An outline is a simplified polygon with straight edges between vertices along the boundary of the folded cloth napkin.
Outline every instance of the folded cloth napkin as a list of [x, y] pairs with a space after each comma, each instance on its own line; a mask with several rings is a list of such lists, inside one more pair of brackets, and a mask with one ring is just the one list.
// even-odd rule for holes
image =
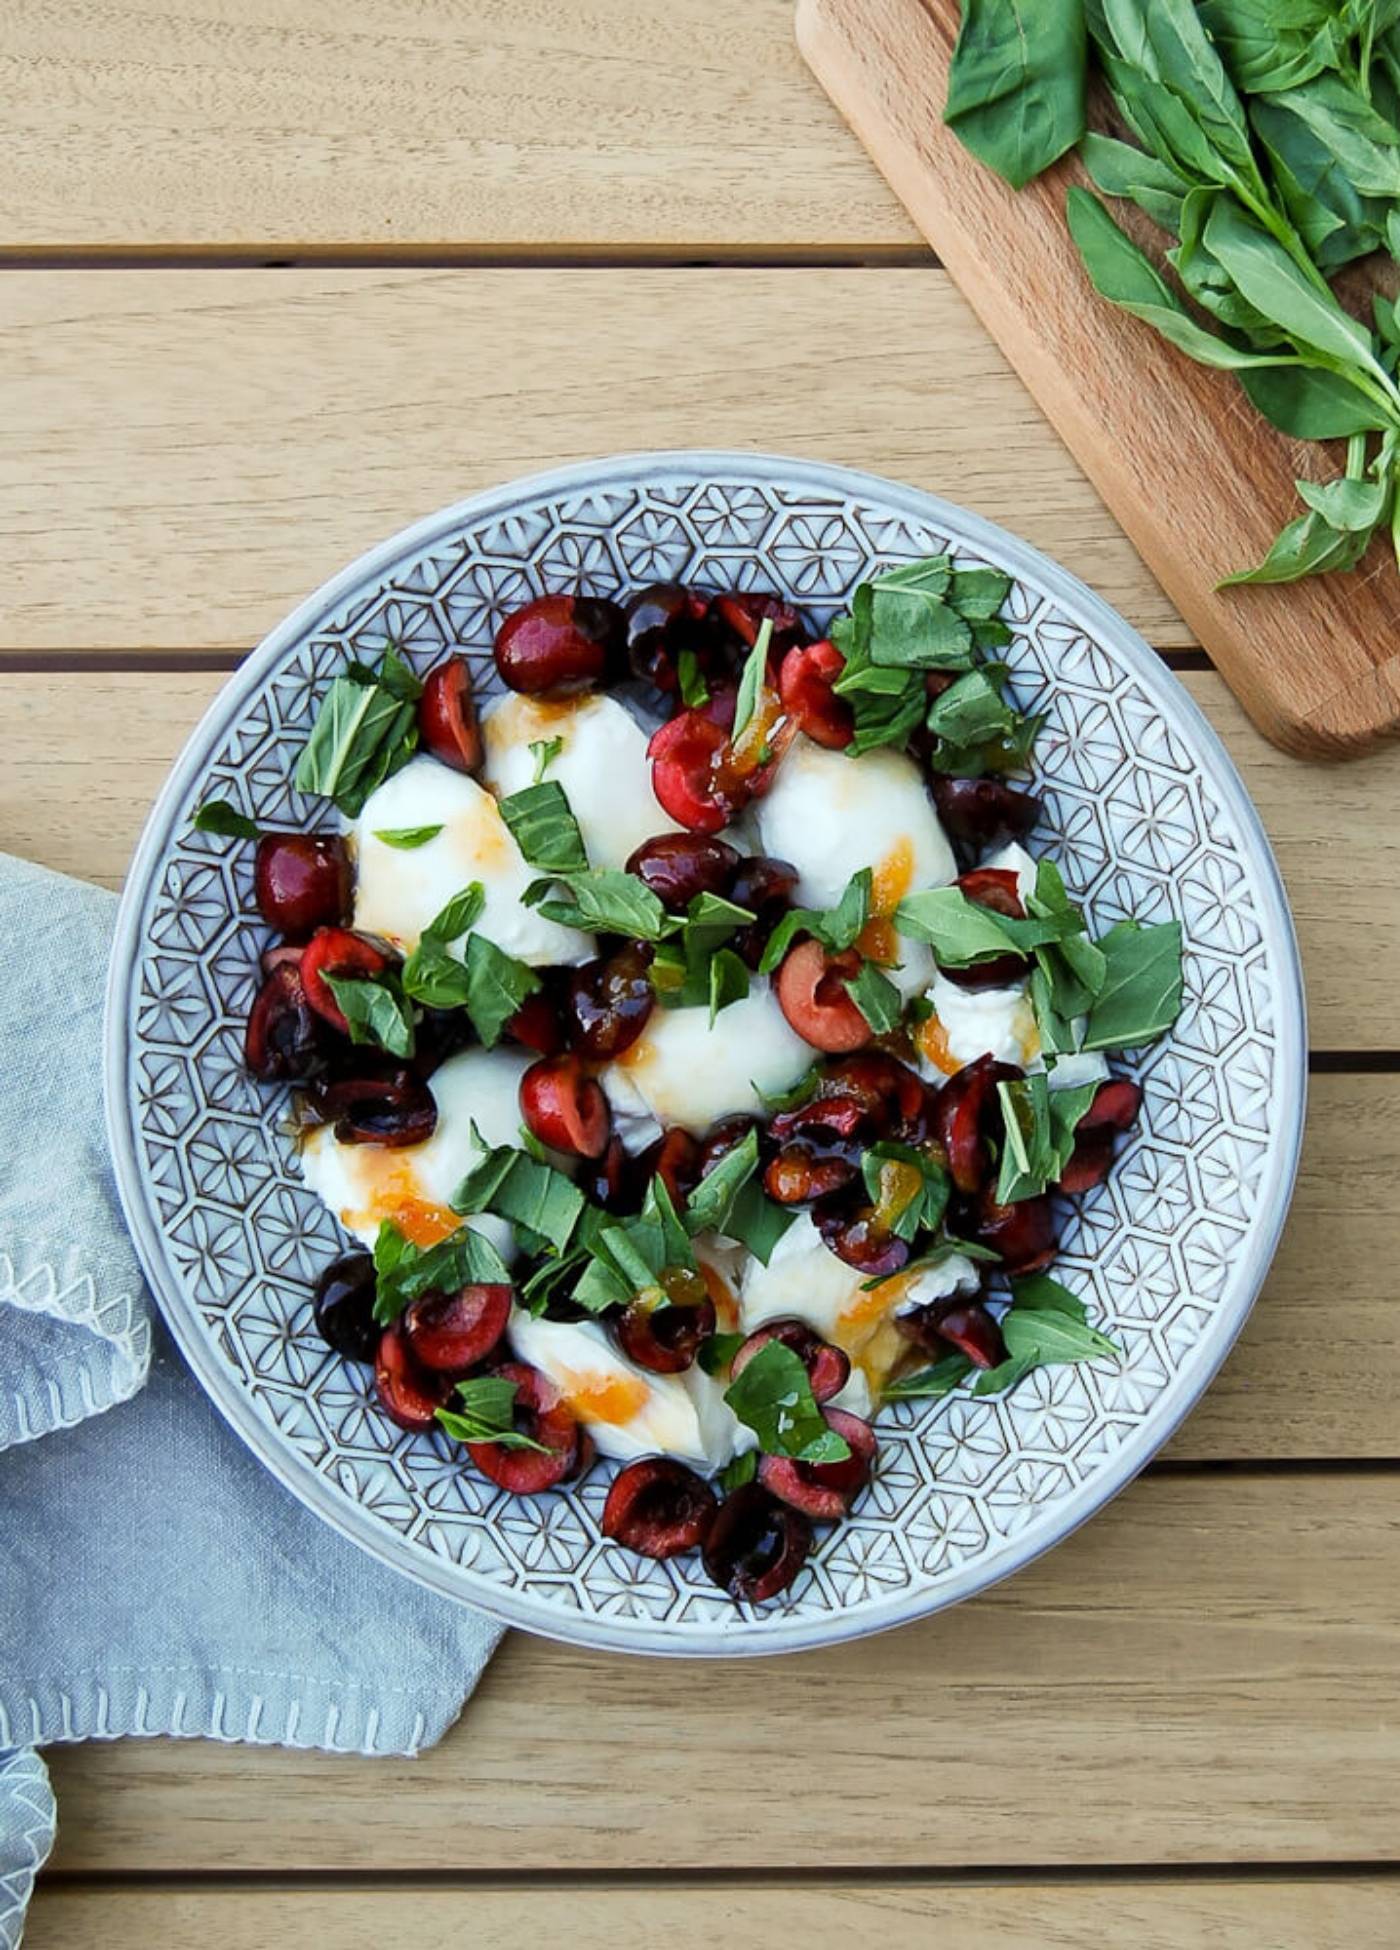
[[374, 1754], [412, 1754], [436, 1741], [461, 1711], [500, 1635], [495, 1624], [386, 1570], [313, 1517], [255, 1461], [206, 1401], [163, 1332], [122, 1222], [104, 1140], [100, 1072], [101, 993], [116, 902], [112, 896], [0, 854], [0, 1554], [0, 1950], [16, 1950], [32, 1883], [54, 1840], [54, 1805], [36, 1746], [61, 1741], [161, 1733]]

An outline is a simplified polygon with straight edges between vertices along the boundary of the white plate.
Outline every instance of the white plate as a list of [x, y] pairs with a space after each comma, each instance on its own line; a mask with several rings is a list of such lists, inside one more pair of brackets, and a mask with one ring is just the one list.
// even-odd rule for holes
[[[219, 1409], [274, 1473], [324, 1519], [397, 1569], [520, 1627], [580, 1643], [665, 1655], [746, 1655], [815, 1646], [903, 1623], [982, 1590], [1060, 1540], [1126, 1484], [1185, 1416], [1235, 1340], [1272, 1257], [1294, 1181], [1304, 1106], [1306, 1056], [1301, 976], [1286, 901], [1264, 833], [1229, 758], [1179, 683], [1136, 633], [1081, 584], [1020, 541], [947, 503], [871, 476], [778, 456], [720, 452], [631, 455], [502, 486], [424, 520], [346, 569], [271, 633], [218, 697], [177, 763], [143, 833], [119, 917], [108, 1003], [106, 1070], [109, 1127], [123, 1202], [146, 1272], [185, 1355]], [[1175, 1032], [1130, 1069], [1145, 1087], [1144, 1115], [1107, 1184], [1074, 1208], [1057, 1270], [1124, 1347], [1124, 1359], [1037, 1371], [1007, 1398], [904, 1405], [881, 1417], [878, 1477], [782, 1601], [739, 1609], [707, 1583], [697, 1557], [654, 1565], [602, 1540], [597, 1523], [610, 1472], [535, 1500], [512, 1499], [460, 1463], [445, 1438], [405, 1436], [376, 1411], [365, 1371], [328, 1353], [314, 1329], [309, 1296], [319, 1270], [344, 1244], [326, 1210], [304, 1190], [279, 1123], [285, 1104], [245, 1075], [240, 1046], [264, 935], [251, 902], [251, 847], [194, 832], [189, 817], [205, 796], [224, 796], [262, 823], [304, 826], [327, 811], [292, 792], [293, 764], [328, 678], [352, 655], [373, 661], [392, 640], [423, 670], [454, 646], [473, 654], [482, 689], [495, 687], [489, 644], [503, 613], [546, 589], [609, 594], [664, 578], [780, 590], [824, 622], [872, 571], [945, 549], [1012, 574], [1010, 662], [1020, 703], [1050, 714], [1036, 754], [1047, 810], [1036, 844], [1056, 857], [1099, 931], [1126, 915], [1184, 923], [1188, 999]]]

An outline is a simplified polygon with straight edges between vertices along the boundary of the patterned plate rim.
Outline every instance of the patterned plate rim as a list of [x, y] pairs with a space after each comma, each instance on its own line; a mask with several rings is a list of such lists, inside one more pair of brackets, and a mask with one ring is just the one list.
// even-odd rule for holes
[[[938, 496], [860, 470], [758, 451], [682, 449], [618, 454], [514, 479], [430, 514], [367, 551], [314, 592], [266, 636], [216, 697], [191, 735], [155, 801], [133, 857], [118, 915], [107, 984], [104, 1035], [104, 1092], [107, 1127], [119, 1195], [142, 1267], [183, 1356], [218, 1411], [273, 1475], [312, 1511], [369, 1554], [422, 1584], [508, 1624], [563, 1642], [662, 1657], [754, 1657], [804, 1650], [866, 1636], [923, 1618], [991, 1587], [1060, 1543], [1125, 1488], [1176, 1431], [1214, 1378], [1242, 1329], [1275, 1254], [1296, 1179], [1306, 1104], [1306, 1017], [1300, 958], [1284, 887], [1267, 835], [1227, 750], [1186, 689], [1135, 629], [1075, 576], [1008, 531]], [[1106, 646], [1194, 741], [1206, 774], [1238, 825], [1278, 980], [1277, 1077], [1273, 1168], [1247, 1236], [1231, 1307], [1213, 1316], [1158, 1416], [1150, 1415], [1063, 1507], [1057, 1523], [1027, 1539], [1014, 1536], [932, 1587], [822, 1617], [793, 1617], [755, 1637], [739, 1621], [669, 1637], [666, 1625], [581, 1618], [531, 1596], [508, 1592], [385, 1531], [261, 1419], [181, 1285], [165, 1246], [139, 1154], [134, 1075], [133, 991], [141, 947], [175, 817], [215, 747], [281, 658], [368, 581], [383, 576], [398, 560], [526, 498], [649, 482], [670, 473], [783, 486], [815, 497], [868, 496], [967, 545], [1055, 603], [1090, 639]]]

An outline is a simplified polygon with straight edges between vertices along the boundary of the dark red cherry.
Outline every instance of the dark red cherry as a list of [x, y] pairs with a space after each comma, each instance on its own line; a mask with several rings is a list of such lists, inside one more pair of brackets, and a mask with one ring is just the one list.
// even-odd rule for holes
[[340, 1078], [318, 1085], [311, 1095], [312, 1106], [320, 1122], [332, 1125], [338, 1140], [343, 1143], [373, 1143], [396, 1148], [425, 1142], [435, 1132], [437, 1117], [436, 1103], [429, 1088], [412, 1070], [403, 1067]]
[[376, 1275], [372, 1255], [363, 1251], [352, 1251], [331, 1262], [323, 1271], [314, 1290], [313, 1310], [317, 1328], [329, 1347], [346, 1358], [367, 1363], [374, 1360], [382, 1329], [373, 1314], [376, 1291]]
[[726, 895], [744, 857], [726, 842], [706, 835], [686, 832], [662, 834], [643, 842], [626, 861], [626, 870], [642, 880], [670, 912], [682, 913], [700, 893]]
[[453, 655], [430, 671], [425, 679], [418, 709], [420, 734], [425, 748], [446, 765], [465, 773], [475, 773], [481, 765], [483, 749], [474, 702], [470, 667], [463, 655]]
[[520, 1362], [502, 1363], [494, 1373], [515, 1384], [514, 1430], [540, 1446], [536, 1448], [513, 1448], [490, 1442], [471, 1442], [466, 1445], [473, 1462], [488, 1478], [513, 1494], [532, 1495], [551, 1489], [577, 1472], [582, 1460], [580, 1424], [557, 1386], [539, 1371]]
[[244, 1043], [245, 1062], [253, 1075], [263, 1081], [303, 1081], [322, 1068], [332, 1039], [322, 1018], [310, 1006], [301, 977], [299, 961], [277, 965], [261, 985], [249, 1016]]
[[1026, 837], [1038, 822], [1042, 808], [1040, 799], [993, 777], [958, 778], [936, 775], [931, 779], [931, 791], [941, 822], [952, 837], [974, 847], [985, 848]]
[[761, 1604], [775, 1597], [792, 1585], [807, 1560], [812, 1544], [811, 1522], [800, 1512], [779, 1500], [755, 1481], [732, 1492], [720, 1506], [703, 1545], [703, 1560], [708, 1577], [737, 1601]]
[[512, 1289], [507, 1283], [469, 1284], [451, 1293], [429, 1291], [409, 1305], [402, 1322], [413, 1353], [424, 1367], [458, 1376], [490, 1356], [504, 1337], [512, 1305]]
[[292, 941], [304, 941], [319, 927], [337, 927], [344, 921], [350, 909], [351, 869], [345, 841], [335, 834], [293, 833], [266, 833], [258, 840], [254, 861], [254, 888], [258, 909], [269, 925]]
[[507, 617], [495, 636], [495, 658], [502, 680], [513, 690], [534, 695], [545, 694], [563, 695], [591, 688], [601, 681], [622, 645], [623, 614], [613, 603], [588, 596], [553, 594], [535, 599]]
[[426, 1432], [436, 1426], [436, 1410], [447, 1405], [453, 1385], [447, 1376], [424, 1369], [414, 1357], [401, 1323], [396, 1323], [383, 1330], [376, 1353], [374, 1382], [376, 1394], [383, 1411], [400, 1427], [414, 1433]]
[[815, 1521], [836, 1521], [845, 1515], [856, 1495], [870, 1479], [876, 1452], [876, 1439], [869, 1422], [844, 1410], [827, 1408], [824, 1412], [827, 1425], [846, 1441], [851, 1454], [840, 1462], [817, 1464], [766, 1454], [760, 1462], [759, 1480], [772, 1494]]
[[603, 1534], [642, 1556], [660, 1560], [673, 1557], [704, 1543], [719, 1506], [712, 1487], [685, 1464], [672, 1457], [646, 1457], [622, 1468], [608, 1491], [600, 1524]]
[[562, 985], [561, 1014], [568, 1040], [574, 1050], [591, 1061], [611, 1061], [628, 1049], [642, 1034], [657, 1000], [648, 973], [652, 952], [640, 943], [628, 943], [610, 956], [597, 958], [567, 972]]

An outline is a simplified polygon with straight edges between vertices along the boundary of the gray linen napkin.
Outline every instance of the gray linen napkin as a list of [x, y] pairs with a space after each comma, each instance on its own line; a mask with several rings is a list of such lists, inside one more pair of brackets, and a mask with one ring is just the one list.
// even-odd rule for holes
[[113, 896], [0, 854], [0, 1950], [16, 1950], [33, 1881], [53, 1842], [54, 1804], [36, 1746], [61, 1741], [161, 1733], [374, 1754], [412, 1754], [440, 1738], [470, 1694], [500, 1635], [493, 1622], [396, 1576], [324, 1526], [272, 1478], [224, 1425], [183, 1366], [159, 1321], [123, 1225], [103, 1138], [100, 1048], [103, 979], [116, 903]]

